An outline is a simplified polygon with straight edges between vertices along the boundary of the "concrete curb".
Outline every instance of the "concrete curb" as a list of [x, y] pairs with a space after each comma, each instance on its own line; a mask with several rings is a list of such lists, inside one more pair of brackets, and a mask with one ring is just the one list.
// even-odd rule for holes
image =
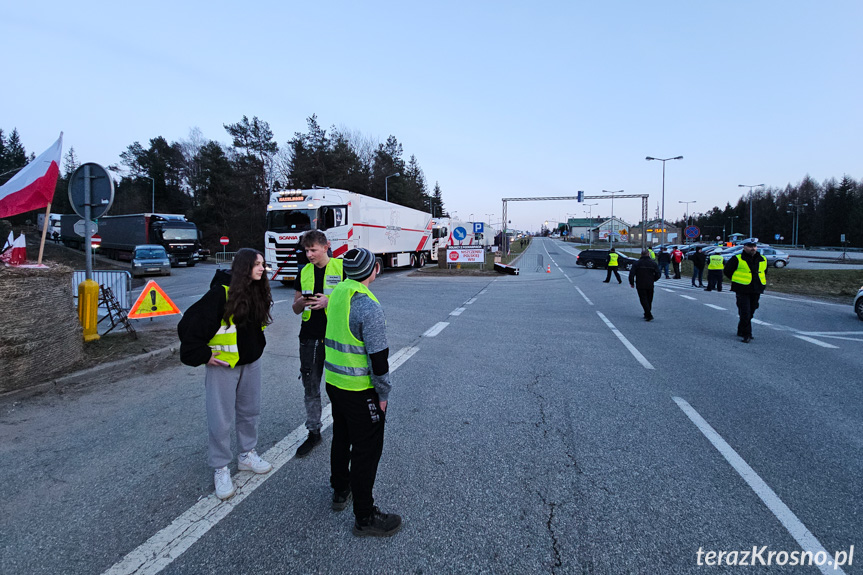
[[147, 373], [155, 370], [160, 360], [171, 358], [179, 352], [179, 344], [174, 344], [169, 346], [143, 354], [135, 355], [111, 362], [101, 364], [39, 384], [34, 385], [26, 388], [10, 391], [0, 394], [0, 401], [20, 399], [53, 391], [63, 391], [66, 387], [78, 386], [82, 387], [96, 383], [111, 383], [128, 374], [123, 368], [130, 367], [136, 364], [145, 364], [138, 372]]

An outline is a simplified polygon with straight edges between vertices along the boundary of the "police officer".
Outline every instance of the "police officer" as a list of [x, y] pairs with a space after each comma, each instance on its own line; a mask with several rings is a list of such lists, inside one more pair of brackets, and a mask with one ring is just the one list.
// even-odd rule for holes
[[729, 259], [724, 268], [724, 274], [731, 279], [731, 290], [735, 292], [739, 316], [737, 335], [743, 338], [742, 343], [749, 343], [752, 338], [752, 332], [751, 321], [755, 311], [759, 306], [759, 299], [766, 286], [766, 271], [767, 265], [766, 258], [758, 253], [756, 242], [748, 241], [744, 243], [743, 252]]
[[616, 252], [612, 246], [609, 251], [607, 263], [607, 276], [603, 283], [609, 283], [613, 272], [620, 285], [622, 283], [621, 278], [618, 272], [619, 260], [619, 256]]
[[714, 289], [721, 292], [722, 290], [724, 262], [721, 253], [721, 249], [717, 248], [712, 252], [708, 258], [708, 272], [707, 274], [708, 284], [704, 291], [711, 291]]

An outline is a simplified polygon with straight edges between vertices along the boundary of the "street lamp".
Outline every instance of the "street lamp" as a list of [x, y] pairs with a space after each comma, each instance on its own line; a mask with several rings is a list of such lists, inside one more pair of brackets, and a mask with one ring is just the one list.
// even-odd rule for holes
[[589, 245], [589, 249], [592, 245], [592, 223], [593, 225], [592, 216], [592, 206], [598, 205], [598, 203], [585, 203], [584, 206], [588, 208], [588, 210], [586, 210], [588, 213], [590, 221], [590, 227], [588, 231]]
[[[734, 224], [734, 220], [739, 218], [739, 216], [730, 216], [729, 219], [731, 220], [730, 233], [731, 231], [730, 235], [734, 236], [734, 230], [733, 228]], [[727, 238], [722, 238], [725, 239]]]
[[614, 203], [614, 194], [619, 193], [623, 193], [624, 190], [610, 191], [606, 190], [602, 190], [603, 193], [610, 193], [612, 198], [611, 209], [611, 231], [609, 236], [610, 240], [611, 247], [613, 247], [614, 232], [614, 211], [613, 207]]
[[765, 184], [749, 185], [745, 185], [739, 184], [738, 187], [749, 187], [749, 201], [750, 205], [749, 224], [749, 238], [753, 238], [753, 227], [752, 216], [753, 218], [752, 209], [753, 188], [758, 187], [763, 187]]
[[808, 206], [808, 203], [789, 203], [788, 206], [794, 210], [793, 212], [789, 210], [788, 213], [794, 213], [793, 239], [793, 243], [796, 248], [799, 240], [799, 214], [800, 208]]
[[667, 243], [667, 228], [665, 220], [665, 198], [664, 200], [665, 192], [665, 162], [671, 160], [682, 160], [684, 156], [680, 156], [664, 159], [647, 156], [645, 159], [648, 161], [661, 161], [663, 165], [662, 192], [662, 211], [661, 215], [662, 221], [661, 223], [663, 232], [663, 244]]
[[683, 203], [686, 204], [686, 224], [687, 228], [690, 224], [689, 219], [689, 204], [694, 203], [698, 203], [695, 201], [679, 201], [679, 203]]
[[154, 187], [155, 182], [153, 178], [148, 176], [141, 175], [140, 177], [150, 179], [152, 183], [151, 205], [151, 213], [155, 213], [154, 200], [154, 191], [155, 185]]
[[395, 173], [385, 177], [385, 201], [389, 202], [388, 201], [388, 179], [392, 177], [396, 177], [400, 176], [400, 175], [399, 171]]

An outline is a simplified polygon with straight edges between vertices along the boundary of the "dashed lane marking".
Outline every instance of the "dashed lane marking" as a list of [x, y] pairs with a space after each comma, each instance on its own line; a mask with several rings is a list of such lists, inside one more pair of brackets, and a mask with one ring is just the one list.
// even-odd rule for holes
[[655, 369], [652, 365], [628, 340], [600, 311], [596, 312], [599, 316], [638, 361], [647, 369]]
[[794, 333], [794, 337], [825, 348], [832, 349], [838, 349], [838, 347], [828, 343], [806, 336], [795, 334]]
[[681, 294], [679, 294], [680, 296], [681, 297], [689, 300], [696, 301], [697, 301], [697, 298]]
[[673, 290], [666, 288], [660, 288], [669, 293], [675, 293], [674, 290]]
[[[687, 416], [749, 486], [798, 543], [804, 551], [810, 551], [813, 555], [820, 553], [830, 556], [818, 540], [798, 518], [791, 510], [745, 461], [712, 427], [689, 403], [679, 397], [671, 397]], [[825, 563], [818, 568], [823, 574], [832, 573], [845, 573], [838, 565], [829, 566]]]
[[475, 297], [465, 302], [465, 305], [470, 305], [476, 301], [478, 299]]
[[449, 322], [439, 322], [433, 326], [428, 330], [422, 334], [422, 337], [434, 337], [437, 335], [445, 328], [449, 325]]
[[723, 311], [727, 311], [727, 308], [724, 308], [720, 306], [712, 304], [704, 304], [705, 306], [718, 310]]
[[457, 316], [461, 315], [461, 313], [465, 311], [465, 308], [461, 307], [459, 307], [448, 314], [452, 316]]
[[575, 288], [581, 295], [590, 306], [594, 305], [593, 303], [584, 293], [577, 285]]

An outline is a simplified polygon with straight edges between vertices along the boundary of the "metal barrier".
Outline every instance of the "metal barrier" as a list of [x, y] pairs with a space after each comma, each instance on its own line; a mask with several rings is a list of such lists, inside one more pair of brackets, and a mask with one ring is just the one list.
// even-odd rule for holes
[[536, 258], [536, 266], [535, 271], [543, 271], [544, 266], [543, 255], [537, 253]]
[[[117, 270], [94, 270], [91, 278], [101, 286], [110, 287], [123, 310], [128, 310], [132, 307], [129, 298], [131, 290], [131, 275], [129, 271]], [[78, 285], [86, 279], [86, 270], [75, 270], [73, 274], [73, 294], [76, 299], [78, 296]], [[105, 307], [100, 307], [100, 310], [106, 311]]]
[[237, 252], [217, 252], [213, 255], [215, 256], [215, 260], [218, 265], [227, 264], [231, 264]]

